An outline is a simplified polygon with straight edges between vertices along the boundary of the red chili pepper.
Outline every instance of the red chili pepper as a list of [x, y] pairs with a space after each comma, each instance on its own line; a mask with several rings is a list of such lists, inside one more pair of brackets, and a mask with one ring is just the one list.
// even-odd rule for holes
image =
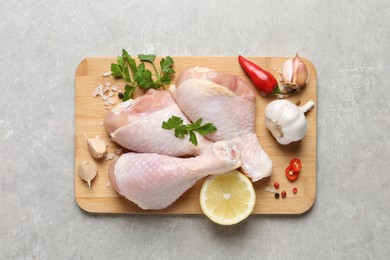
[[295, 158], [290, 161], [290, 165], [292, 169], [294, 172], [298, 172], [300, 171], [302, 166], [301, 161], [297, 158]]
[[292, 166], [288, 165], [285, 170], [285, 176], [286, 176], [288, 180], [293, 181], [295, 181], [299, 176], [299, 172], [294, 172], [291, 167]]
[[271, 92], [278, 86], [278, 82], [272, 74], [258, 66], [258, 65], [246, 59], [240, 55], [238, 57], [239, 62], [241, 66], [250, 78], [253, 83], [255, 86], [257, 88], [265, 94], [267, 94]]

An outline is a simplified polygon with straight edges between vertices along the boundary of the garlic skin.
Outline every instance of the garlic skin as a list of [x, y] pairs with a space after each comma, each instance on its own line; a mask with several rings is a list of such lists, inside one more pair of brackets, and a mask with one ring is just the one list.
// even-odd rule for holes
[[286, 86], [293, 88], [291, 89], [296, 89], [302, 87], [304, 87], [307, 83], [309, 79], [309, 75], [308, 70], [305, 64], [301, 58], [300, 58], [297, 53], [296, 56], [287, 60], [283, 65], [282, 72], [282, 76]]
[[87, 143], [90, 155], [93, 157], [97, 159], [102, 158], [105, 154], [107, 145], [105, 141], [100, 139], [94, 138], [87, 138]]
[[273, 101], [267, 105], [265, 113], [266, 115], [266, 127], [270, 130], [272, 134], [280, 144], [285, 145], [289, 144], [289, 143], [301, 140], [305, 135], [307, 131], [307, 122], [306, 118], [304, 114], [314, 106], [314, 101], [308, 101], [304, 106], [300, 107], [297, 106], [291, 102], [283, 99], [284, 100], [277, 100]]

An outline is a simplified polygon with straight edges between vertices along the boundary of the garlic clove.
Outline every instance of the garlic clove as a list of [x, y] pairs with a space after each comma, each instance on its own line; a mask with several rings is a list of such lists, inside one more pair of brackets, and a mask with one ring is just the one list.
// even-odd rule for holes
[[90, 155], [95, 158], [101, 158], [105, 155], [107, 146], [105, 141], [100, 139], [94, 138], [88, 138], [87, 141], [87, 143]]
[[87, 182], [89, 189], [91, 186], [91, 182], [95, 177], [97, 173], [97, 168], [95, 164], [93, 162], [89, 161], [84, 161], [78, 165], [78, 173], [80, 178]]
[[296, 53], [296, 56], [287, 60], [283, 65], [282, 72], [282, 76], [284, 81], [286, 85], [291, 87], [294, 89], [301, 88], [299, 87], [304, 87], [307, 83], [309, 79], [309, 73], [306, 65], [302, 59]]
[[293, 85], [297, 85], [297, 86], [301, 87], [305, 86], [308, 81], [309, 76], [307, 68], [305, 64], [301, 58], [297, 55], [295, 56], [293, 60], [294, 73], [293, 80]]
[[267, 127], [275, 138], [283, 138], [284, 136], [283, 130], [281, 125], [275, 120], [268, 118], [266, 118], [266, 125]]
[[284, 62], [282, 69], [282, 77], [285, 83], [289, 85], [292, 83], [293, 79], [293, 59], [291, 58]]

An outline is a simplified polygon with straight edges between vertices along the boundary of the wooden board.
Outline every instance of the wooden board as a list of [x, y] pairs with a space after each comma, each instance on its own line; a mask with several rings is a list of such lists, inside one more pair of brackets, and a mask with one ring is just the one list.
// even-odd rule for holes
[[[112, 57], [90, 57], [83, 60], [77, 68], [75, 78], [75, 196], [78, 204], [84, 211], [99, 213], [135, 213], [184, 214], [202, 214], [199, 202], [199, 193], [203, 180], [200, 181], [171, 206], [163, 210], [153, 211], [145, 211], [116, 193], [110, 186], [107, 172], [110, 162], [104, 159], [100, 160], [93, 159], [88, 152], [85, 136], [92, 137], [98, 135], [109, 143], [108, 152], [114, 152], [120, 147], [109, 141], [109, 137], [105, 132], [102, 123], [104, 115], [107, 109], [100, 97], [92, 98], [92, 92], [98, 85], [108, 82], [123, 90], [123, 84], [110, 77], [103, 77], [102, 73], [110, 71], [110, 64], [116, 60]], [[306, 212], [314, 204], [316, 193], [316, 107], [306, 114], [308, 122], [308, 132], [303, 140], [286, 146], [279, 145], [265, 126], [265, 115], [264, 111], [267, 104], [276, 98], [275, 96], [263, 97], [262, 98], [254, 88], [257, 100], [256, 107], [256, 132], [262, 146], [268, 154], [273, 162], [273, 176], [254, 183], [257, 198], [253, 214], [300, 214]], [[204, 66], [219, 71], [235, 74], [250, 82], [237, 61], [237, 57], [173, 57], [175, 62], [174, 68], [178, 74], [186, 68], [194, 66]], [[313, 64], [305, 59], [310, 75], [310, 80], [307, 86], [303, 91], [287, 98], [293, 102], [299, 101], [303, 104], [310, 99], [316, 103], [316, 87], [317, 75]], [[94, 160], [98, 167], [97, 177], [93, 181], [92, 186], [89, 190], [84, 182], [80, 179], [77, 173], [77, 167], [83, 160]], [[247, 57], [262, 67], [274, 74], [276, 78], [280, 78], [278, 72], [287, 58], [255, 57]], [[295, 157], [299, 157], [302, 161], [303, 168], [297, 181], [292, 183], [285, 178], [284, 171], [290, 160]], [[287, 198], [275, 199], [273, 193], [266, 192], [266, 186], [272, 187], [275, 180], [280, 183], [279, 192], [286, 190]], [[298, 193], [294, 195], [291, 190], [295, 187], [299, 189]], [[141, 95], [142, 91], [137, 90], [136, 96]]]

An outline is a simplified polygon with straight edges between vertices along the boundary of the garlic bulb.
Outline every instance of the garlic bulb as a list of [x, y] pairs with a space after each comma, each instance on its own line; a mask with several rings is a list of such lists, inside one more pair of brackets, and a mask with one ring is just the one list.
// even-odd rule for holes
[[292, 89], [296, 89], [302, 87], [304, 87], [307, 83], [309, 79], [309, 75], [308, 70], [305, 64], [301, 58], [300, 58], [297, 53], [296, 56], [287, 60], [283, 65], [282, 72], [282, 76], [285, 83], [287, 87], [291, 87]]
[[305, 135], [307, 131], [307, 122], [304, 114], [315, 105], [313, 101], [308, 101], [303, 107], [299, 107], [287, 100], [275, 100], [268, 104], [266, 108], [266, 125], [276, 139], [279, 143], [284, 145], [288, 144], [292, 142], [301, 140]]

